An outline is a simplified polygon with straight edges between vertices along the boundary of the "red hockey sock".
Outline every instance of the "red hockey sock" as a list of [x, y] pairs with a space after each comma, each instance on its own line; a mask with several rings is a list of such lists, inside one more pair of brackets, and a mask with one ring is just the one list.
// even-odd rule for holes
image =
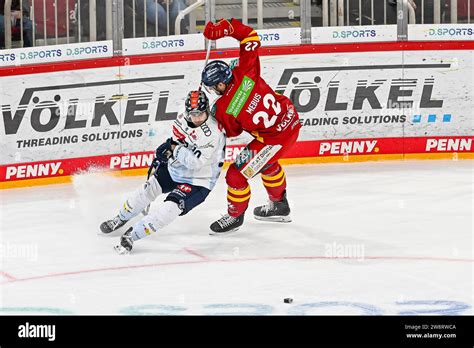
[[227, 197], [228, 203], [228, 213], [230, 216], [237, 217], [241, 215], [245, 212], [248, 207], [250, 198], [251, 197], [250, 186], [247, 186], [245, 189], [241, 190], [228, 187], [228, 193]]
[[262, 180], [271, 201], [281, 201], [286, 188], [286, 176], [284, 171], [282, 167], [276, 162], [276, 166], [272, 166], [266, 170], [261, 174]]
[[240, 172], [233, 163], [229, 168], [226, 175], [226, 180], [228, 187], [227, 202], [228, 200], [228, 213], [230, 216], [237, 217], [241, 215], [245, 212], [248, 207], [251, 194], [250, 189], [247, 180]]

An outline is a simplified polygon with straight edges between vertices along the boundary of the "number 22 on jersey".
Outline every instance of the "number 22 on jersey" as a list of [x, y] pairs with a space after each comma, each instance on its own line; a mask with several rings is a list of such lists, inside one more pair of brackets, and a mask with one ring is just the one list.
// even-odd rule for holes
[[265, 128], [269, 128], [273, 126], [277, 119], [277, 115], [281, 112], [281, 108], [280, 103], [276, 101], [275, 97], [271, 94], [266, 94], [263, 99], [263, 105], [269, 112], [271, 107], [273, 110], [271, 118], [267, 111], [260, 111], [254, 114], [252, 120], [254, 124], [259, 125], [262, 119], [264, 124]]

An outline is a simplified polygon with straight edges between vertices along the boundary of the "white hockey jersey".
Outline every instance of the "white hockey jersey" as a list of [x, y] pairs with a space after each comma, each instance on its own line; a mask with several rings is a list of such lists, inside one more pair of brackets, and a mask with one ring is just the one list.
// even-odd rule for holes
[[198, 127], [194, 128], [188, 126], [183, 114], [180, 114], [174, 122], [172, 128], [173, 132], [172, 139], [180, 144], [173, 150], [173, 158], [170, 158], [168, 169], [172, 179], [176, 182], [185, 183], [208, 188], [210, 191], [214, 187], [220, 174], [225, 157], [225, 150], [226, 140], [224, 132], [214, 117], [210, 115], [204, 124]]

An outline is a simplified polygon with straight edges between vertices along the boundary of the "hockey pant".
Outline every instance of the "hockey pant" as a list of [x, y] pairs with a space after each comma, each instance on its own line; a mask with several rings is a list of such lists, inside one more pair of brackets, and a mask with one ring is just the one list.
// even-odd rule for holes
[[169, 193], [162, 204], [160, 205], [158, 210], [153, 210], [133, 226], [132, 237], [134, 241], [145, 237], [169, 224], [179, 216], [187, 213], [206, 199], [210, 191], [209, 189], [202, 187], [173, 181], [168, 171], [167, 165], [161, 165], [155, 175], [145, 182], [145, 184], [129, 196], [120, 210], [119, 215], [122, 220], [127, 221], [138, 215], [152, 202], [159, 196], [164, 193]]
[[283, 169], [278, 161], [293, 145], [297, 140], [299, 132], [295, 132], [287, 138], [281, 144], [273, 145], [266, 145], [256, 139], [249, 143], [240, 153], [233, 164], [230, 165], [226, 175], [226, 180], [228, 187], [227, 197], [228, 205], [228, 213], [230, 216], [237, 217], [244, 213], [248, 207], [249, 201], [251, 196], [251, 192], [248, 180], [258, 174], [261, 174], [261, 179], [271, 201], [280, 201], [283, 197], [286, 187], [286, 177]]

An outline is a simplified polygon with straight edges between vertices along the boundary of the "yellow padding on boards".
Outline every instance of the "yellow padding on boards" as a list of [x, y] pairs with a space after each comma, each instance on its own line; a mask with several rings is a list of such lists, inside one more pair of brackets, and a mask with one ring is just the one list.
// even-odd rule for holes
[[278, 174], [274, 176], [269, 176], [262, 174], [261, 175], [262, 179], [267, 180], [276, 180], [280, 178], [284, 175], [284, 173], [283, 169], [282, 169], [279, 174]]
[[229, 187], [228, 188], [228, 192], [229, 192], [235, 195], [241, 195], [239, 196], [247, 194], [250, 192], [250, 186], [247, 186], [247, 188], [243, 190], [235, 190]]
[[267, 182], [263, 181], [264, 186], [269, 187], [277, 187], [282, 185], [286, 178], [286, 176], [284, 176], [279, 182], [273, 183], [265, 183]]
[[241, 42], [239, 43], [244, 44], [250, 41], [260, 41], [259, 37], [257, 36], [251, 36], [253, 37], [248, 37], [241, 41]]
[[250, 199], [251, 195], [245, 196], [247, 197], [240, 198], [236, 198], [229, 195], [227, 195], [227, 198], [232, 201], [235, 202], [242, 202], [246, 201]]

